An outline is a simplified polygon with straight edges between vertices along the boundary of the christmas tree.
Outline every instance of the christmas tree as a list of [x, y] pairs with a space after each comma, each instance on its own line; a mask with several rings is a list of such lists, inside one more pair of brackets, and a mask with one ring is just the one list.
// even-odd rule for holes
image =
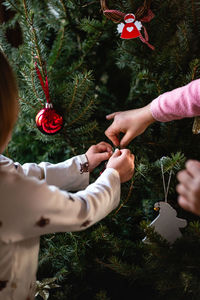
[[[10, 16], [6, 19], [1, 16], [0, 43], [16, 72], [20, 93], [21, 112], [10, 145], [4, 154], [21, 163], [47, 161], [55, 163], [85, 152], [93, 144], [106, 139], [104, 132], [109, 125], [105, 118], [106, 114], [117, 111], [141, 107], [149, 103], [160, 94], [186, 84], [200, 76], [200, 22], [200, 4], [194, 1], [182, 0], [127, 1], [55, 0], [45, 1], [25, 0], [4, 0], [5, 14]], [[132, 141], [128, 147], [136, 155], [136, 168], [134, 177], [130, 182], [123, 184], [120, 206], [106, 218], [86, 231], [78, 233], [59, 233], [42, 237], [39, 261], [37, 299], [105, 299], [168, 299], [173, 300], [200, 299], [200, 273], [199, 269], [200, 225], [198, 217], [183, 210], [178, 206], [175, 188], [177, 171], [183, 168], [187, 158], [199, 159], [200, 147], [199, 136], [192, 133], [193, 118], [165, 123], [155, 123], [143, 134]], [[167, 202], [177, 211], [177, 217], [187, 220], [188, 227], [181, 229], [182, 236], [171, 245], [148, 225], [159, 214], [153, 210], [155, 202], [164, 201], [163, 183], [161, 169], [162, 165], [165, 178], [171, 177]], [[36, 115], [44, 107], [47, 100], [38, 75], [37, 67], [43, 81], [48, 77], [49, 96], [55, 110], [65, 120], [62, 129], [54, 135], [46, 135], [39, 131], [35, 122]], [[122, 40], [116, 29], [120, 19], [115, 15], [103, 13], [104, 9], [117, 10], [123, 14], [134, 13], [141, 21], [149, 37], [149, 45], [142, 30], [143, 40], [136, 38], [129, 40]], [[10, 38], [16, 29], [17, 34], [16, 39], [21, 40], [20, 47]], [[103, 168], [103, 164], [91, 176], [91, 181], [95, 180]], [[154, 13], [143, 24], [143, 20], [150, 12]], [[149, 243], [141, 241], [147, 236]]]

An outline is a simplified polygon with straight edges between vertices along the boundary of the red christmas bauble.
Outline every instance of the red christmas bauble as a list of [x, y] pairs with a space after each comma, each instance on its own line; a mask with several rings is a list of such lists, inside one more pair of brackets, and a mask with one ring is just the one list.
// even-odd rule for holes
[[39, 130], [44, 134], [51, 135], [55, 134], [61, 130], [63, 126], [63, 117], [58, 114], [53, 108], [53, 106], [51, 103], [47, 103], [45, 108], [41, 109], [36, 116], [36, 124]]

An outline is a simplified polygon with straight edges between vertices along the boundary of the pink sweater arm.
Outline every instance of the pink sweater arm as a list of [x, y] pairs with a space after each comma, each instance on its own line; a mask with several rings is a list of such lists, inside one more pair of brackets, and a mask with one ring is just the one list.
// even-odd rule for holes
[[183, 118], [188, 117], [200, 116], [200, 79], [197, 79], [184, 86], [165, 93], [161, 95], [152, 101], [150, 107], [151, 112], [153, 117], [158, 121], [162, 122], [166, 122]]

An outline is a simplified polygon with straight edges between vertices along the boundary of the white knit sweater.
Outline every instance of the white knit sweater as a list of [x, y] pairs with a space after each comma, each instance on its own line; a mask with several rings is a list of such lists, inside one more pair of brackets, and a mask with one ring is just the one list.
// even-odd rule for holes
[[41, 235], [58, 232], [82, 231], [97, 222], [109, 214], [119, 204], [120, 196], [120, 181], [118, 172], [110, 168], [106, 169], [98, 179], [93, 183], [89, 185], [89, 173], [80, 174], [80, 165], [86, 162], [86, 155], [80, 155], [59, 164], [42, 163], [38, 165], [33, 163], [22, 165], [0, 155], [0, 300], [29, 300], [34, 299], [34, 290], [38, 260], [39, 244], [39, 239]]

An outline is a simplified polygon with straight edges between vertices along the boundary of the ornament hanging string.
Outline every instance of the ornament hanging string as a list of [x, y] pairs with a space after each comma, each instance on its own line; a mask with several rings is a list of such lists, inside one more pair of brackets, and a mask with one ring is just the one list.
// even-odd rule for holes
[[160, 161], [161, 161], [161, 170], [162, 174], [163, 186], [164, 190], [165, 202], [167, 202], [167, 200], [169, 189], [171, 178], [172, 174], [172, 170], [170, 171], [169, 176], [168, 182], [167, 185], [167, 189], [166, 186], [164, 173], [163, 160], [167, 157], [162, 157]]
[[147, 45], [150, 49], [155, 50], [155, 47], [148, 42], [149, 39], [148, 34], [145, 27], [143, 25], [142, 28], [143, 28], [145, 37], [142, 36], [142, 33], [139, 37], [140, 39], [143, 43], [147, 44]]
[[[127, 14], [117, 10], [110, 10], [108, 7], [107, 2], [109, 1], [105, 0], [100, 0], [101, 9], [103, 13], [109, 19], [116, 23], [117, 23], [123, 22], [124, 16]], [[150, 11], [151, 2], [153, 1], [149, 0], [145, 0], [142, 6], [140, 6], [137, 10], [135, 14], [136, 18], [138, 21], [147, 22], [151, 21], [151, 19], [155, 16], [151, 10]], [[104, 12], [107, 11], [107, 13]]]
[[45, 72], [45, 84], [44, 82], [40, 71], [37, 64], [37, 61], [35, 61], [35, 67], [37, 75], [45, 95], [47, 103], [51, 103], [50, 98], [49, 92], [48, 79], [46, 69]]

